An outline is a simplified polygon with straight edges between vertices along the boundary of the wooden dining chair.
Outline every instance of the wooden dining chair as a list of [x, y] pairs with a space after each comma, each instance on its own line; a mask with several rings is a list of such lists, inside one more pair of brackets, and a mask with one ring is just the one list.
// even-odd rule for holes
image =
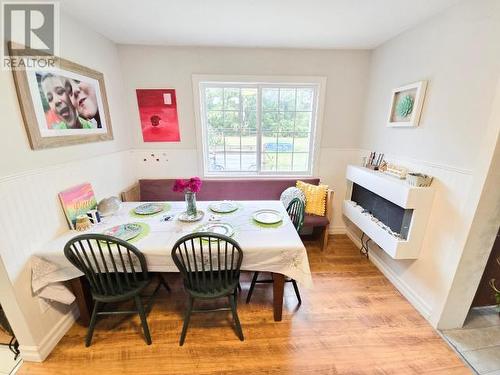
[[[237, 335], [242, 342], [244, 338], [237, 311], [237, 288], [239, 283], [240, 269], [243, 257], [243, 252], [236, 241], [226, 236], [212, 233], [199, 232], [187, 235], [181, 238], [174, 244], [171, 255], [184, 280], [184, 286], [188, 296], [188, 304], [185, 314], [184, 321], [179, 343], [181, 347], [184, 343], [192, 312], [222, 311], [231, 311], [236, 328]], [[228, 297], [228, 307], [216, 309], [193, 309], [194, 303], [197, 299], [204, 300], [217, 299], [224, 297]]]
[[[153, 301], [161, 285], [170, 291], [168, 285], [160, 275], [159, 282], [145, 307], [141, 298], [141, 292], [152, 282], [153, 276], [148, 271], [145, 256], [135, 247], [127, 242], [114, 237], [100, 234], [84, 234], [75, 237], [66, 243], [64, 253], [67, 259], [84, 274], [89, 283], [94, 304], [90, 322], [85, 342], [86, 347], [90, 346], [98, 315], [139, 314], [146, 342], [149, 346], [152, 342], [146, 317], [146, 313], [150, 310]], [[134, 300], [137, 310], [99, 311], [105, 304], [125, 301]]]
[[[289, 204], [287, 208], [287, 212], [297, 232], [300, 232], [304, 222], [305, 211], [304, 202], [298, 198], [294, 198]], [[273, 283], [273, 279], [258, 279], [260, 272], [255, 272], [253, 276], [246, 300], [247, 305], [249, 303], [255, 287], [256, 283]], [[285, 282], [291, 282], [293, 286], [299, 305], [302, 303], [300, 293], [297, 284], [295, 280], [289, 278], [285, 278]]]

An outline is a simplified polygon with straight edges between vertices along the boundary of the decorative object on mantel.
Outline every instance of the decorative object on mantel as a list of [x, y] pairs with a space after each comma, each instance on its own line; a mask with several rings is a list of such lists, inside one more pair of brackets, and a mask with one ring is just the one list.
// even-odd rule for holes
[[180, 142], [180, 137], [175, 89], [137, 89], [136, 92], [139, 110], [142, 134], [144, 142]]
[[417, 187], [427, 187], [431, 185], [433, 178], [434, 177], [423, 174], [414, 172], [409, 172], [406, 177], [406, 180], [409, 185]]
[[405, 179], [407, 175], [408, 171], [407, 168], [393, 164], [389, 163], [387, 163], [383, 172], [389, 175], [396, 177], [400, 179]]
[[414, 83], [394, 89], [392, 93], [390, 108], [387, 127], [415, 127], [419, 125], [420, 118], [427, 85], [427, 81], [419, 81]]
[[197, 210], [196, 205], [196, 193], [201, 190], [202, 182], [199, 177], [193, 177], [188, 180], [177, 179], [173, 187], [173, 192], [184, 192], [185, 196], [186, 207], [186, 211], [179, 218], [183, 221], [195, 221], [200, 220], [203, 216], [203, 212]]
[[[32, 150], [72, 145], [90, 142], [112, 140], [113, 137], [103, 74], [85, 67], [58, 57], [54, 57], [56, 67], [49, 71], [40, 69], [26, 70], [13, 70], [14, 79], [24, 123]], [[9, 48], [13, 55], [12, 44]]]
[[369, 157], [368, 158], [364, 158], [364, 161], [363, 166], [370, 169], [377, 170], [378, 170], [380, 166], [383, 161], [384, 154], [382, 153], [371, 152]]
[[98, 204], [97, 208], [99, 212], [102, 217], [110, 216], [117, 212], [121, 206], [121, 202], [118, 197], [112, 196], [111, 197], [105, 198], [101, 200]]
[[62, 207], [67, 219], [70, 229], [76, 229], [77, 216], [81, 215], [87, 217], [86, 214], [88, 211], [96, 209], [97, 204], [92, 186], [90, 183], [84, 183], [63, 191], [59, 193], [59, 197]]

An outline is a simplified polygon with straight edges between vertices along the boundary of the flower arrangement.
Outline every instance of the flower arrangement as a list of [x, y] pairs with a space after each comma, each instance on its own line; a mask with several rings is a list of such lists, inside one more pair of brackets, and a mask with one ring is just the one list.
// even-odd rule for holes
[[190, 192], [197, 193], [201, 190], [202, 182], [200, 178], [198, 177], [192, 177], [192, 178], [185, 180], [181, 179], [177, 179], [173, 187], [173, 191], [176, 192]]

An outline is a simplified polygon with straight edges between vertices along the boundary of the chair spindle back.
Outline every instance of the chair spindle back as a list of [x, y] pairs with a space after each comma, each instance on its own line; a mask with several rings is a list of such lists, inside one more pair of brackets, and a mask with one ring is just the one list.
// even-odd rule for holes
[[300, 232], [304, 222], [305, 209], [303, 201], [298, 198], [294, 198], [289, 204], [287, 208], [287, 212], [293, 224], [297, 231], [298, 232]]
[[231, 238], [226, 236], [212, 233], [202, 232], [187, 235], [179, 239], [174, 245], [171, 253], [174, 262], [180, 271], [184, 279], [186, 288], [199, 293], [214, 294], [236, 285], [239, 281], [240, 269], [243, 257], [243, 252], [237, 242]]
[[145, 256], [134, 246], [124, 241], [114, 237], [100, 234], [83, 234], [73, 238], [65, 245], [64, 252], [67, 259], [84, 274], [89, 282], [92, 293], [101, 296], [113, 296], [123, 294], [136, 287], [138, 282], [144, 281], [148, 279], [148, 271]]

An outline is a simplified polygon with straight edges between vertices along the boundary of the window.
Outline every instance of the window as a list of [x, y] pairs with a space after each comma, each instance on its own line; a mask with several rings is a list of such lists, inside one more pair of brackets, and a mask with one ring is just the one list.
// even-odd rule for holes
[[200, 113], [202, 130], [203, 162], [205, 175], [312, 175], [313, 147], [315, 138], [317, 101], [319, 88], [319, 84], [254, 83], [248, 82], [235, 83], [208, 81], [199, 81], [201, 109]]

